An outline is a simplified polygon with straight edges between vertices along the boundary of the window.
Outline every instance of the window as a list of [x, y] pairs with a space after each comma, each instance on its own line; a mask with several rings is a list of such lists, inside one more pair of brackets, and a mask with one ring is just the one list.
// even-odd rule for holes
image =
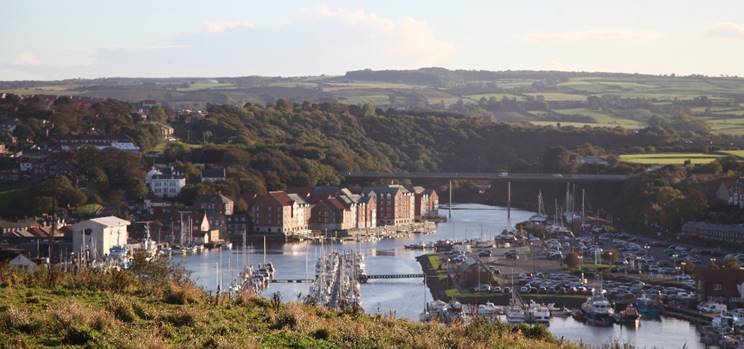
[[722, 284], [720, 283], [714, 283], [712, 286], [713, 291], [722, 291]]

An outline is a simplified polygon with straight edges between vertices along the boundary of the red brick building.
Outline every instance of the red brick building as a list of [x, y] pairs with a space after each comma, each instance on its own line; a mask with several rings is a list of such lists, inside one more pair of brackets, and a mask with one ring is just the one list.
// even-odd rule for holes
[[744, 299], [744, 270], [740, 269], [726, 269], [714, 270], [706, 269], [698, 274], [698, 283], [699, 293], [706, 299], [713, 299], [728, 300], [732, 298]]
[[414, 194], [401, 185], [388, 185], [388, 186], [365, 188], [363, 192], [365, 196], [374, 196], [377, 207], [376, 217], [378, 226], [387, 225], [394, 225], [409, 224], [414, 221]]
[[417, 187], [413, 187], [414, 197], [414, 213], [415, 219], [421, 219], [423, 218], [437, 216], [438, 210], [439, 200], [437, 192], [432, 189], [427, 189], [423, 187], [415, 186]]
[[345, 202], [335, 197], [328, 197], [319, 201], [313, 205], [311, 213], [311, 229], [324, 232], [341, 231], [347, 231], [356, 227], [357, 204], [353, 203]]
[[311, 215], [311, 205], [297, 194], [289, 194], [283, 191], [274, 191], [259, 196], [254, 199], [250, 210], [254, 225], [254, 230], [259, 233], [279, 234], [288, 235], [305, 235], [310, 232], [309, 227]]

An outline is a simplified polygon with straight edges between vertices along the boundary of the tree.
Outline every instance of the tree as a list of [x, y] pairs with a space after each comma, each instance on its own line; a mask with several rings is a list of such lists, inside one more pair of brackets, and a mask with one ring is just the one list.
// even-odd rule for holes
[[604, 260], [608, 262], [608, 264], [615, 264], [619, 259], [621, 255], [619, 251], [620, 250], [614, 249], [616, 248], [612, 248], [605, 251], [602, 256]]
[[151, 108], [148, 114], [148, 119], [153, 121], [162, 122], [166, 121], [168, 118], [168, 116], [165, 110], [165, 109], [158, 105], [156, 105]]
[[562, 146], [555, 147], [550, 147], [546, 149], [542, 157], [541, 164], [541, 171], [547, 173], [559, 173], [572, 172], [570, 157], [570, 153]]

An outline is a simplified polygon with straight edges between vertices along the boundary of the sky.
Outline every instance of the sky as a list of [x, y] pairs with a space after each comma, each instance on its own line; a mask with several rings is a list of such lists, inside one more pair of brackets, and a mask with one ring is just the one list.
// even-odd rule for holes
[[338, 75], [350, 70], [365, 69], [411, 69], [436, 66], [453, 69], [594, 71], [663, 74], [744, 75], [744, 0], [541, 0], [501, 1], [375, 0], [371, 1], [131, 0], [4, 0], [0, 17], [0, 80], [51, 80], [72, 78], [127, 77], [207, 77], [256, 75], [279, 76]]

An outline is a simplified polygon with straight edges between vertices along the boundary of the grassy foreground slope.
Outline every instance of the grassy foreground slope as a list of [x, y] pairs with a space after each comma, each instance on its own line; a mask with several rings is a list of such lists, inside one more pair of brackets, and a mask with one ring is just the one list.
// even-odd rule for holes
[[507, 325], [477, 319], [466, 325], [423, 324], [381, 316], [337, 312], [320, 307], [297, 304], [283, 304], [246, 294], [233, 300], [210, 297], [184, 278], [170, 276], [161, 272], [163, 268], [143, 272], [140, 265], [135, 271], [89, 272], [74, 274], [58, 274], [55, 287], [48, 287], [48, 277], [45, 273], [27, 274], [0, 267], [0, 348], [73, 347], [108, 348], [528, 348], [578, 348], [571, 344], [553, 339], [543, 328], [522, 327], [514, 328]]

